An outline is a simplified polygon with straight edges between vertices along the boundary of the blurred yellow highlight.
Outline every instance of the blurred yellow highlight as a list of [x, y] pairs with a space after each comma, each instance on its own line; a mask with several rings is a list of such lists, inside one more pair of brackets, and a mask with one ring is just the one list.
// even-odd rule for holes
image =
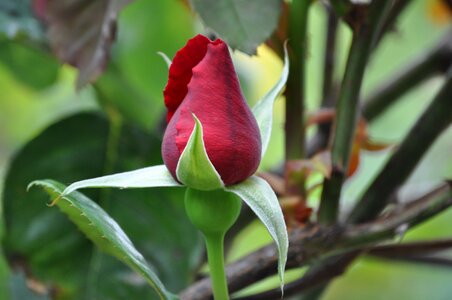
[[445, 25], [451, 22], [452, 20], [452, 1], [450, 0], [430, 0], [428, 3], [428, 13], [431, 18], [433, 22], [439, 25]]

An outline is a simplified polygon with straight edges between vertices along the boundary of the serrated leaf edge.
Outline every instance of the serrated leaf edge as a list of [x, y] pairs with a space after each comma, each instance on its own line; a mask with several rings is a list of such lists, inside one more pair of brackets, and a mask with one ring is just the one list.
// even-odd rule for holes
[[[108, 253], [122, 261], [136, 272], [141, 274], [151, 286], [158, 295], [161, 300], [169, 300], [174, 299], [174, 295], [167, 291], [160, 279], [153, 272], [145, 260], [143, 255], [137, 250], [130, 239], [116, 222], [99, 206], [95, 202], [91, 203], [96, 206], [107, 216], [114, 221], [114, 224], [110, 223], [110, 225], [115, 227], [115, 230], [119, 230], [126, 242], [130, 244], [135, 255], [139, 256], [144, 261], [137, 260], [132, 257], [125, 255], [121, 257], [113, 253]], [[96, 227], [91, 219], [82, 211], [79, 215], [85, 217], [88, 225], [93, 227], [99, 233], [98, 235], [109, 242], [113, 248], [119, 249], [118, 246], [110, 242], [108, 238]], [[45, 180], [37, 180], [32, 182], [28, 185], [27, 190], [34, 186], [38, 186], [51, 189], [56, 193], [60, 193], [55, 188]], [[128, 261], [139, 266], [145, 264], [145, 267], [152, 273], [147, 274], [140, 269], [136, 270], [129, 265]], [[75, 206], [72, 200], [66, 196], [70, 196], [61, 194], [58, 198], [63, 199], [68, 202], [70, 206], [80, 211], [80, 209]], [[97, 243], [88, 235], [82, 230], [76, 222], [73, 222], [85, 236], [86, 236], [98, 247]], [[72, 221], [70, 215], [63, 211], [67, 216]]]

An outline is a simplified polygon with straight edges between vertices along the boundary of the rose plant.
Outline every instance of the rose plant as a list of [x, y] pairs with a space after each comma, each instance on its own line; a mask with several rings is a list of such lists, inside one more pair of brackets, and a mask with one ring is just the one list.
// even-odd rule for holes
[[[334, 278], [343, 274], [352, 263], [368, 255], [397, 261], [437, 265], [450, 259], [441, 250], [452, 249], [452, 239], [435, 239], [436, 230], [430, 231], [429, 240], [401, 241], [402, 234], [452, 206], [452, 187], [443, 167], [447, 166], [450, 134], [446, 132], [452, 122], [452, 33], [427, 27], [424, 19], [429, 8], [441, 6], [441, 12], [452, 16], [452, 1], [434, 0], [428, 6], [415, 4], [416, 1], [382, 0], [381, 1], [238, 0], [132, 1], [131, 0], [22, 0], [0, 5], [0, 84], [6, 79], [3, 101], [0, 100], [0, 178], [4, 169], [4, 143], [36, 135], [42, 125], [57, 118], [59, 120], [27, 142], [8, 164], [4, 184], [0, 182], [0, 298], [40, 299], [155, 299], [152, 289], [145, 289], [148, 282], [163, 300], [177, 297], [167, 290], [180, 291], [180, 299], [212, 299], [211, 282], [217, 299], [229, 298], [224, 273], [223, 235], [235, 221], [243, 201], [254, 211], [267, 227], [277, 246], [271, 244], [251, 253], [228, 267], [228, 288], [240, 299], [281, 299], [280, 288], [240, 290], [279, 272], [282, 280], [287, 248], [287, 235], [281, 214], [282, 207], [291, 242], [286, 266], [308, 268], [285, 287], [284, 296], [309, 297], [342, 297], [328, 286]], [[191, 32], [198, 17], [208, 32], [224, 39], [231, 48], [255, 55], [258, 46], [263, 62], [275, 55], [286, 60], [279, 83], [252, 110], [248, 109], [235, 75], [227, 45], [221, 39], [213, 41], [200, 35], [191, 40], [171, 61], [163, 55], [170, 67], [164, 95], [168, 122], [162, 149], [152, 129], [160, 115], [160, 110], [153, 111], [156, 87], [159, 94], [165, 84], [159, 84], [163, 72], [147, 54], [154, 46], [172, 50]], [[101, 249], [121, 260], [143, 277], [135, 276], [117, 262], [104, 257], [54, 209], [46, 209], [38, 192], [25, 195], [24, 186], [36, 178], [51, 177], [70, 182], [155, 164], [163, 155], [163, 165], [77, 182], [68, 187], [50, 179], [33, 182], [44, 188], [54, 202]], [[284, 138], [284, 154], [276, 155], [272, 169], [253, 176], [269, 142], [273, 102], [287, 81], [281, 135]], [[211, 278], [203, 278], [187, 286], [201, 262], [195, 229], [186, 226], [190, 220], [204, 234]], [[89, 198], [75, 190], [88, 187], [140, 188], [138, 187], [173, 186], [165, 191], [99, 191]], [[363, 150], [379, 150], [388, 145], [374, 142], [375, 128], [382, 139], [398, 144], [384, 153], [385, 157], [370, 160]], [[350, 289], [349, 283], [339, 288], [344, 291], [342, 299], [359, 298], [369, 288]], [[437, 276], [405, 277], [392, 286], [432, 279], [438, 285]], [[76, 88], [93, 85], [77, 96], [67, 89], [77, 71]], [[408, 292], [401, 298], [413, 299], [408, 289], [383, 289], [389, 298], [403, 290]], [[86, 98], [97, 112], [85, 112], [85, 106], [72, 98]], [[244, 214], [235, 234], [255, 216]], [[289, 40], [290, 77], [283, 41]], [[133, 237], [139, 253], [118, 223]], [[21, 117], [21, 108], [28, 99], [27, 113]], [[390, 51], [377, 51], [392, 44], [398, 45]], [[440, 283], [448, 295], [449, 282]], [[7, 146], [7, 156], [17, 146]], [[422, 26], [422, 34], [410, 33]], [[173, 203], [175, 195], [185, 202]], [[118, 31], [118, 44], [111, 52]], [[378, 83], [381, 73], [389, 76]], [[429, 187], [433, 179], [440, 187]], [[178, 213], [185, 208], [188, 218]], [[155, 271], [143, 257], [154, 263]], [[433, 295], [428, 288], [423, 292], [431, 297]], [[160, 203], [151, 203], [151, 199], [161, 199]], [[403, 33], [403, 39], [391, 32]], [[382, 288], [374, 291], [381, 297]], [[432, 44], [440, 33], [441, 40]]]
[[275, 193], [266, 181], [254, 175], [268, 144], [271, 131], [273, 103], [283, 88], [288, 76], [288, 60], [286, 55], [284, 67], [281, 77], [274, 87], [263, 97], [251, 111], [245, 100], [226, 44], [220, 39], [213, 41], [202, 35], [197, 35], [180, 50], [170, 64], [168, 81], [164, 94], [168, 123], [162, 143], [162, 155], [165, 164], [76, 182], [66, 187], [51, 180], [39, 180], [30, 184], [43, 186], [56, 199], [51, 203], [58, 205], [78, 226], [84, 233], [103, 249], [118, 257], [144, 276], [163, 300], [176, 297], [169, 293], [116, 223], [97, 205], [76, 191], [81, 188], [100, 187], [139, 188], [172, 186], [186, 188], [185, 201], [187, 214], [194, 225], [203, 233], [206, 243], [215, 299], [229, 299], [224, 272], [223, 237], [238, 217], [242, 200], [250, 207], [264, 224], [277, 245], [279, 256], [278, 270], [282, 289], [284, 269], [287, 257], [288, 239], [284, 218]]

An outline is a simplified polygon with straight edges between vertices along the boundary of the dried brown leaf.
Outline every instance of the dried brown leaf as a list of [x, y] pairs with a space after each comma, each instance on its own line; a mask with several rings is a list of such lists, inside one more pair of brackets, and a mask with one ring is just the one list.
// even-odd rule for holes
[[119, 12], [130, 0], [34, 0], [34, 7], [37, 15], [43, 19], [47, 25], [47, 36], [50, 44], [55, 54], [62, 62], [70, 64], [78, 68], [79, 72], [76, 85], [78, 89], [95, 80], [104, 70], [108, 61], [110, 48], [115, 38], [117, 17]]

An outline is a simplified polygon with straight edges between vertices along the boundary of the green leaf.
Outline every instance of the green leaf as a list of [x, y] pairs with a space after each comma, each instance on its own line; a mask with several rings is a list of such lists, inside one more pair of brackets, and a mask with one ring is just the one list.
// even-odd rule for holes
[[119, 69], [115, 62], [111, 62], [106, 71], [93, 85], [99, 103], [103, 106], [105, 111], [111, 110], [112, 108], [118, 111], [126, 121], [131, 121], [139, 125], [143, 128], [150, 131], [155, 126], [154, 122], [149, 116], [150, 111], [158, 110], [156, 106], [157, 100], [161, 101], [161, 99], [154, 99], [148, 95], [146, 95], [141, 91], [131, 84], [128, 75], [126, 77], [124, 72]]
[[277, 198], [269, 184], [264, 180], [256, 176], [253, 176], [245, 181], [236, 185], [225, 187], [225, 190], [233, 193], [237, 195], [251, 208], [266, 227], [277, 246], [279, 257], [278, 269], [281, 285], [281, 290], [283, 290], [284, 282], [284, 272], [287, 259], [288, 245], [288, 236], [283, 214]]
[[0, 63], [6, 66], [10, 72], [14, 75], [16, 80], [25, 84], [34, 89], [43, 89], [53, 84], [57, 79], [58, 73], [60, 66], [57, 60], [49, 55], [50, 54], [38, 49], [27, 47], [19, 43], [11, 41], [0, 41]]
[[[6, 256], [5, 258], [3, 251], [1, 246], [0, 249], [0, 291], [4, 291], [0, 293], [0, 299], [11, 299], [10, 295], [11, 291], [11, 285], [13, 285], [9, 282], [12, 281], [10, 272], [9, 267], [6, 261]], [[3, 227], [2, 217], [0, 215], [0, 240], [2, 239], [3, 235], [3, 231], [1, 227]], [[0, 208], [0, 214], [2, 214], [3, 213]], [[0, 201], [0, 206], [1, 204], [1, 199]]]
[[[120, 72], [125, 75], [128, 82], [150, 102], [154, 106], [150, 111], [143, 107], [142, 111], [152, 125], [161, 124], [162, 113], [165, 109], [162, 99], [162, 90], [168, 79], [168, 68], [162, 61], [161, 56], [155, 55], [159, 50], [171, 57], [194, 35], [193, 14], [179, 1], [132, 1], [120, 14], [120, 27], [112, 57]], [[124, 100], [126, 104], [132, 100], [128, 97]]]
[[78, 189], [85, 188], [97, 188], [114, 187], [123, 189], [130, 188], [141, 188], [158, 187], [181, 186], [178, 182], [174, 180], [165, 165], [160, 165], [119, 173], [95, 178], [82, 180], [71, 184], [63, 191], [63, 196], [67, 195]]
[[206, 151], [203, 139], [203, 132], [202, 125], [198, 118], [193, 114], [195, 124], [192, 132], [186, 146], [179, 159], [176, 170], [177, 178], [188, 187], [200, 190], [212, 190], [222, 188], [224, 185], [220, 176], [211, 162]]
[[287, 50], [286, 45], [284, 47], [284, 64], [282, 72], [280, 77], [276, 84], [259, 100], [253, 108], [252, 111], [257, 121], [260, 131], [262, 143], [262, 152], [261, 157], [263, 157], [267, 149], [270, 140], [272, 128], [273, 116], [273, 107], [275, 101], [282, 91], [286, 83], [288, 77], [289, 69], [289, 62]]
[[65, 185], [52, 180], [39, 180], [31, 183], [31, 187], [35, 185], [42, 187], [53, 198], [63, 196], [56, 204], [77, 226], [84, 234], [96, 244], [99, 248], [122, 261], [138, 273], [142, 275], [146, 280], [155, 290], [161, 299], [174, 299], [174, 296], [169, 293], [160, 281], [157, 276], [147, 263], [142, 255], [134, 246], [128, 237], [117, 223], [99, 206], [92, 200], [80, 193], [74, 193], [70, 195], [62, 195]]
[[[82, 113], [61, 120], [45, 129], [20, 149], [10, 162], [3, 187], [3, 208], [6, 232], [2, 238], [2, 247], [7, 258], [23, 257], [28, 272], [39, 281], [47, 283], [64, 294], [67, 300], [86, 299], [155, 299], [156, 295], [139, 276], [122, 263], [105, 254], [101, 254], [100, 262], [92, 263], [95, 246], [58, 210], [45, 208], [42, 204], [48, 197], [36, 188], [26, 192], [26, 185], [39, 178], [54, 178], [61, 182], [71, 183], [81, 179], [105, 175], [106, 153], [116, 152], [117, 158], [109, 172], [122, 172], [162, 163], [160, 138], [137, 127], [124, 124], [118, 134], [117, 148], [112, 148], [108, 138], [110, 129], [106, 118], [94, 113]], [[108, 209], [109, 214], [117, 221], [149, 263], [154, 267], [160, 278], [171, 291], [179, 291], [193, 281], [193, 275], [202, 257], [203, 240], [186, 216], [183, 200], [185, 189], [168, 187], [148, 189], [87, 189], [85, 195]]]
[[226, 40], [231, 47], [242, 51], [248, 54], [255, 54], [256, 48], [268, 38], [277, 26], [283, 3], [283, 0], [218, 0], [214, 1], [210, 0], [192, 0], [192, 6], [199, 14], [206, 26], [210, 28]]

